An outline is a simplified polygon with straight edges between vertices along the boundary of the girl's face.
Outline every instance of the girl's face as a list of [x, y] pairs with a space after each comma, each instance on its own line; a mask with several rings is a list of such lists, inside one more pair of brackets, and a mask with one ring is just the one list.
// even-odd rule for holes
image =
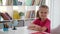
[[43, 8], [41, 7], [39, 11], [39, 16], [42, 20], [43, 17], [44, 19], [47, 18], [48, 13], [48, 9], [47, 8]]

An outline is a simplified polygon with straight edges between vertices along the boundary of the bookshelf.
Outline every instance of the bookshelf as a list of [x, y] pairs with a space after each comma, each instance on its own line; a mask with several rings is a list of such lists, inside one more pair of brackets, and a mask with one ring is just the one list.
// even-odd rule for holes
[[[41, 0], [7, 0], [3, 1], [5, 0], [0, 0], [0, 12], [3, 13], [7, 12], [9, 16], [9, 18], [5, 20], [4, 20], [3, 16], [2, 19], [0, 16], [0, 22], [7, 22], [15, 20], [21, 21], [22, 20], [25, 22], [29, 20], [30, 22], [34, 20], [35, 18], [36, 20], [36, 14], [39, 6], [45, 4], [45, 1]], [[28, 4], [29, 4], [29, 5], [28, 6]], [[7, 18], [7, 17], [6, 16], [6, 18]], [[9, 19], [10, 18], [12, 19]]]

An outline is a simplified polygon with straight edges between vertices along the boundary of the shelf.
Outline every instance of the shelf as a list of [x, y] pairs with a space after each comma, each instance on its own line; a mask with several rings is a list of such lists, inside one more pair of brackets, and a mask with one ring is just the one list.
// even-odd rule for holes
[[13, 21], [11, 20], [3, 20], [5, 21], [0, 21], [0, 23], [9, 22]]
[[[14, 19], [17, 20], [26, 20], [24, 21], [29, 20], [33, 20], [37, 18], [27, 18], [25, 19]], [[0, 23], [6, 22], [10, 22], [14, 20], [3, 20], [5, 21], [0, 21]]]

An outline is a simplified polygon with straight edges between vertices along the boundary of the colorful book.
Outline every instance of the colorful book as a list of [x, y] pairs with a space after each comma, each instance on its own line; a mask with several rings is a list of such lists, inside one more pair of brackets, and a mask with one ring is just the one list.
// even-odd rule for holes
[[13, 5], [18, 5], [18, 0], [13, 0]]
[[0, 0], [0, 5], [2, 5], [2, 0]]
[[12, 19], [12, 18], [8, 13], [4, 13], [10, 18], [11, 21]]
[[6, 0], [6, 5], [12, 5], [13, 4], [12, 0]]
[[25, 5], [28, 6], [32, 6], [32, 0], [25, 0]]
[[45, 5], [45, 1], [47, 0], [42, 0], [41, 3], [41, 5]]
[[27, 11], [26, 16], [26, 18], [35, 18], [35, 11], [33, 10], [31, 11]]
[[35, 10], [31, 11], [30, 15], [31, 17], [29, 18], [35, 18], [35, 11], [33, 11]]
[[2, 18], [5, 20], [10, 20], [10, 19], [6, 14], [2, 13], [1, 14]]
[[26, 14], [26, 18], [30, 18], [30, 11], [27, 11]]
[[35, 0], [35, 5], [40, 5], [41, 0]]

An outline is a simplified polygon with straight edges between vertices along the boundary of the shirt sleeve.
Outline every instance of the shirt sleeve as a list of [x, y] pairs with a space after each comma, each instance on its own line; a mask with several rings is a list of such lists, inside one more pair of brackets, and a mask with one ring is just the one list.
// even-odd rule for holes
[[45, 25], [46, 28], [47, 26], [47, 31], [50, 32], [50, 21], [47, 21]]

